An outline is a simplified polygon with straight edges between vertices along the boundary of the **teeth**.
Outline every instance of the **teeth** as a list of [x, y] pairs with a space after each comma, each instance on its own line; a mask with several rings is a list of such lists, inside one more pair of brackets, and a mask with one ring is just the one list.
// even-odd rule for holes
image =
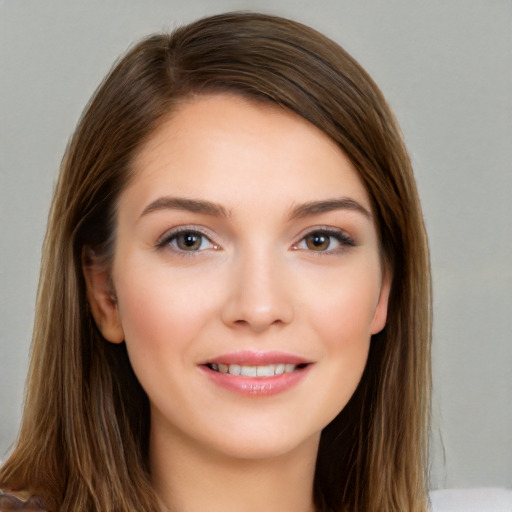
[[266, 366], [262, 366], [256, 367], [256, 375], [260, 377], [267, 377], [275, 375], [275, 367], [272, 365], [268, 365]]
[[228, 365], [221, 363], [210, 363], [211, 369], [222, 373], [228, 373], [232, 375], [240, 375], [248, 377], [270, 377], [276, 375], [280, 375], [284, 373], [292, 373], [297, 367], [297, 365], [288, 363], [286, 364], [282, 363], [259, 366], [253, 366], [232, 364]]
[[241, 367], [239, 365], [233, 364], [231, 365], [223, 365], [223, 368], [225, 368], [225, 372], [223, 373], [230, 373], [234, 375], [240, 375], [241, 371]]
[[240, 370], [240, 374], [243, 376], [251, 376], [249, 377], [257, 376], [257, 367], [253, 366], [241, 366]]
[[285, 365], [283, 364], [279, 364], [275, 365], [275, 373], [276, 375], [280, 375], [280, 374], [284, 373], [285, 369]]

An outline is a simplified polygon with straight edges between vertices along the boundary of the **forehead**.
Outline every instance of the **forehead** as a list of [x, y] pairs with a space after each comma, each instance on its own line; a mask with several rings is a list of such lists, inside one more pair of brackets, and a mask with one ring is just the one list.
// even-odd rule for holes
[[272, 104], [250, 101], [242, 97], [230, 95], [213, 95], [186, 100], [162, 123], [143, 146], [135, 158], [133, 179], [121, 198], [137, 195], [142, 203], [154, 200], [156, 195], [168, 194], [181, 196], [205, 198], [231, 206], [257, 202], [262, 206], [275, 203], [288, 204], [338, 196], [350, 196], [370, 209], [367, 193], [351, 162], [337, 145], [319, 129], [295, 114]]

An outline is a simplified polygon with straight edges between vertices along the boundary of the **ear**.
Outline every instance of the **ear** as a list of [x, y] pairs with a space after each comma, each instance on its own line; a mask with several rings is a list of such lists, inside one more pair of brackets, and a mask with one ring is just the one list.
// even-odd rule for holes
[[95, 250], [87, 246], [82, 249], [82, 269], [86, 285], [86, 293], [91, 312], [98, 328], [105, 339], [113, 343], [120, 343], [124, 341], [124, 334], [120, 320], [117, 303], [113, 286], [109, 272], [102, 258]]
[[384, 329], [386, 323], [387, 317], [389, 297], [390, 293], [392, 280], [391, 273], [388, 269], [384, 269], [379, 297], [375, 308], [371, 326], [371, 334], [373, 335], [378, 333]]

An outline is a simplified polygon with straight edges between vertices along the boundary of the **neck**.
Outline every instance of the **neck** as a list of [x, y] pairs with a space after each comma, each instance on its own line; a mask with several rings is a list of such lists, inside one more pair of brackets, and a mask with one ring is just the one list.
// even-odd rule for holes
[[165, 509], [174, 512], [238, 512], [314, 512], [313, 495], [313, 484], [317, 449], [319, 438], [312, 439], [288, 453], [265, 459], [241, 459], [198, 448], [183, 438], [162, 438], [157, 434], [153, 434], [150, 443], [150, 456], [153, 485]]

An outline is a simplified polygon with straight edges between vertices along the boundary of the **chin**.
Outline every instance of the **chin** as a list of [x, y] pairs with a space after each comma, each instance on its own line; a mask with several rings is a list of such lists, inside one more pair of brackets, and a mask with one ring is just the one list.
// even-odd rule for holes
[[218, 454], [233, 459], [243, 461], [261, 461], [275, 459], [288, 456], [292, 456], [296, 453], [309, 452], [314, 451], [316, 457], [320, 436], [320, 432], [304, 440], [297, 442], [289, 438], [274, 438], [271, 436], [262, 435], [243, 439], [235, 439], [229, 437], [226, 442], [219, 443], [216, 450]]

